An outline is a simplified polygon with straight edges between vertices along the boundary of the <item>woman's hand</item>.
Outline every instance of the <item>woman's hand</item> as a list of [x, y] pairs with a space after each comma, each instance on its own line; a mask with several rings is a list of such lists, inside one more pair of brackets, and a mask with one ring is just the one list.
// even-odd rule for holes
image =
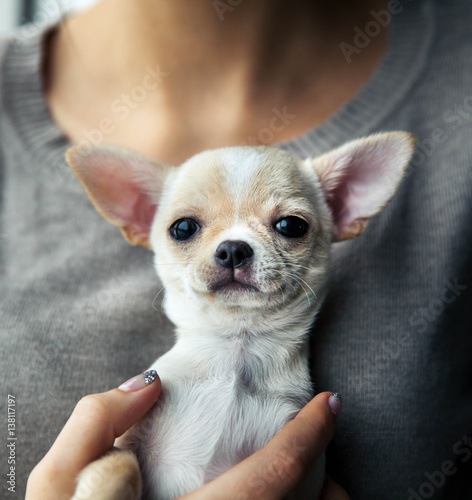
[[[65, 500], [73, 495], [78, 474], [90, 463], [111, 449], [116, 438], [121, 435], [144, 415], [156, 401], [161, 391], [160, 379], [156, 377], [154, 383], [144, 383], [144, 376], [136, 376], [129, 385], [103, 393], [87, 396], [80, 401], [50, 450], [32, 471], [28, 480], [25, 500]], [[262, 449], [203, 487], [181, 498], [187, 500], [205, 500], [220, 498], [222, 491], [227, 498], [270, 499], [282, 498], [293, 489], [325, 449], [334, 434], [335, 416], [330, 405], [330, 393], [321, 393], [314, 398], [283, 430]], [[350, 500], [345, 491], [328, 478], [323, 489], [322, 500]], [[336, 409], [336, 399], [331, 397], [331, 406], [339, 413], [339, 403]]]

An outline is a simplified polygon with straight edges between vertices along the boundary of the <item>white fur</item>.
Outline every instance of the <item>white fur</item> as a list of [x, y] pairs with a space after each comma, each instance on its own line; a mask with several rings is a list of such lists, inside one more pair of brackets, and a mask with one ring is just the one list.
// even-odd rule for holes
[[[365, 149], [376, 175], [375, 205], [382, 206], [400, 181], [405, 164], [412, 152], [412, 142], [396, 134], [386, 134], [356, 142], [314, 161], [301, 162], [287, 153], [268, 148], [230, 148], [200, 153], [176, 170], [165, 169], [155, 186], [145, 186], [144, 191], [159, 199], [159, 208], [149, 230], [149, 241], [156, 255], [156, 269], [165, 287], [164, 310], [176, 327], [176, 344], [152, 365], [161, 378], [163, 390], [159, 401], [143, 420], [118, 440], [118, 445], [135, 451], [143, 473], [145, 498], [163, 500], [171, 499], [198, 488], [262, 447], [289, 422], [314, 394], [308, 371], [308, 331], [323, 299], [329, 264], [329, 247], [332, 240], [343, 236], [328, 207], [334, 196], [329, 185], [339, 188], [351, 161], [360, 162]], [[234, 271], [234, 276], [243, 276], [257, 286], [258, 290], [212, 291], [211, 284], [223, 271], [213, 257], [221, 242], [240, 239], [250, 245], [254, 253], [250, 261]], [[203, 226], [192, 242], [175, 243], [168, 234], [169, 226], [180, 217], [197, 217]], [[309, 232], [300, 240], [284, 238], [273, 229], [277, 219], [295, 214], [308, 221]], [[317, 498], [323, 481], [323, 464], [321, 460], [301, 489], [299, 498]], [[371, 205], [364, 214], [353, 200], [348, 207], [364, 223], [374, 213]], [[86, 168], [88, 158], [75, 151], [73, 169], [80, 172]], [[367, 163], [356, 181], [357, 189], [368, 189]], [[99, 199], [92, 197], [97, 207], [107, 206], [107, 192], [101, 188]], [[383, 162], [387, 151], [389, 155], [385, 181], [379, 173], [379, 162]], [[360, 233], [349, 221], [347, 238]], [[147, 238], [140, 222], [140, 237]], [[394, 157], [395, 148], [399, 148], [398, 161]], [[89, 193], [95, 192], [94, 187], [86, 186]], [[378, 154], [372, 152], [373, 140]], [[113, 148], [113, 162], [118, 155]]]
[[[163, 393], [157, 406], [118, 443], [135, 451], [142, 466], [144, 482], [159, 500], [171, 499], [201, 486], [262, 447], [283, 428], [314, 395], [308, 371], [307, 333], [320, 304], [327, 270], [329, 231], [317, 238], [324, 239], [318, 254], [310, 255], [295, 265], [304, 265], [312, 269], [293, 267], [296, 278], [286, 292], [291, 297], [285, 304], [278, 285], [291, 281], [284, 273], [283, 261], [272, 246], [252, 228], [241, 206], [251, 187], [261, 159], [267, 160], [259, 151], [223, 150], [219, 159], [229, 195], [234, 200], [232, 220], [213, 243], [213, 252], [223, 240], [244, 240], [254, 249], [253, 276], [267, 295], [259, 298], [248, 292], [246, 302], [243, 291], [230, 303], [225, 299], [209, 302], [198, 294], [205, 291], [205, 279], [198, 275], [201, 267], [198, 263], [172, 267], [177, 257], [162, 234], [161, 221], [170, 209], [164, 199], [151, 234], [151, 243], [156, 252], [156, 269], [166, 289], [164, 307], [166, 314], [176, 325], [177, 340], [174, 347], [152, 365], [162, 379]], [[314, 197], [305, 203], [329, 227], [329, 217], [320, 192], [314, 192]], [[311, 478], [313, 499], [317, 495], [322, 482], [321, 469], [317, 476]], [[278, 283], [271, 287], [265, 278], [271, 265], [279, 269], [271, 278]], [[193, 175], [193, 169], [184, 166], [179, 176]], [[181, 286], [175, 287], [173, 270], [179, 274]], [[270, 300], [275, 298], [277, 305], [270, 311]]]

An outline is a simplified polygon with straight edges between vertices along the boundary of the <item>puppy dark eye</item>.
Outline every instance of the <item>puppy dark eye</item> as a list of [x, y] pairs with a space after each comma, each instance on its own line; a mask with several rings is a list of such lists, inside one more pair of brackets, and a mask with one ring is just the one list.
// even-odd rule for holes
[[180, 219], [173, 223], [169, 230], [170, 234], [172, 238], [178, 241], [184, 241], [189, 239], [197, 233], [200, 227], [193, 219], [185, 218]]
[[284, 236], [290, 238], [299, 238], [305, 235], [308, 230], [308, 225], [306, 221], [298, 217], [294, 216], [288, 216], [278, 221], [274, 226], [277, 231]]

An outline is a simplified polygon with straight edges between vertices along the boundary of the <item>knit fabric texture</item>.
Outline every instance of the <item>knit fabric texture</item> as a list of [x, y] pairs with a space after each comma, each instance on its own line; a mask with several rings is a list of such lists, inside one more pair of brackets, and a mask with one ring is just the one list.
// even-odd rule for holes
[[[361, 91], [326, 122], [298, 138], [276, 145], [302, 158], [313, 157], [354, 138], [381, 131], [402, 130], [416, 134], [420, 143], [397, 194], [387, 208], [372, 220], [362, 237], [333, 245], [333, 266], [328, 295], [311, 334], [312, 374], [317, 389], [341, 392], [344, 404], [327, 457], [329, 473], [346, 488], [353, 500], [447, 499], [472, 498], [472, 190], [472, 3], [468, 1], [404, 1], [391, 14], [391, 45], [375, 73]], [[108, 390], [147, 368], [173, 345], [173, 327], [161, 312], [161, 286], [154, 271], [151, 251], [130, 245], [96, 212], [78, 181], [65, 162], [63, 153], [71, 145], [52, 119], [42, 90], [41, 73], [45, 36], [53, 26], [38, 27], [31, 24], [0, 43], [0, 247], [1, 485], [1, 498], [23, 498], [28, 474], [49, 448], [78, 401], [83, 395]], [[7, 395], [15, 396], [15, 492], [8, 491]], [[353, 30], [352, 48], [361, 44]]]

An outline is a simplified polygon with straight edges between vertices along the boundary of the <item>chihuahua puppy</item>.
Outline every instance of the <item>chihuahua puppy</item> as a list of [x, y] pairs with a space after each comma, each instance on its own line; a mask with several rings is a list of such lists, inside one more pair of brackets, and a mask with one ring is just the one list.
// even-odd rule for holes
[[[74, 499], [172, 499], [199, 488], [265, 445], [314, 395], [308, 367], [308, 339], [310, 328], [325, 293], [329, 267], [331, 243], [360, 236], [371, 217], [380, 211], [393, 196], [416, 145], [412, 134], [392, 132], [355, 140], [319, 157], [303, 161], [282, 150], [266, 147], [231, 147], [201, 152], [176, 168], [122, 148], [111, 146], [78, 146], [67, 151], [67, 159], [101, 216], [119, 228], [130, 243], [151, 248], [155, 253], [155, 268], [165, 288], [164, 311], [176, 327], [176, 345], [151, 366], [160, 376], [163, 391], [154, 408], [116, 443], [123, 449], [106, 455], [82, 471]], [[321, 459], [296, 494], [296, 498], [318, 498], [324, 477], [324, 465]]]

